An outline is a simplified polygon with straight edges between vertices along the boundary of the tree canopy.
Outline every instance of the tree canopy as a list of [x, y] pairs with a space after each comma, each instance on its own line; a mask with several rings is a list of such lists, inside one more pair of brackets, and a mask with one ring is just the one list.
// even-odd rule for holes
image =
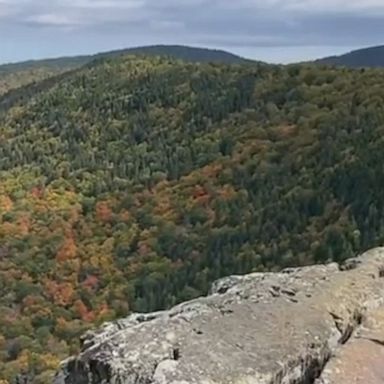
[[254, 63], [236, 65], [188, 63], [167, 58], [122, 56], [118, 58], [105, 58], [34, 88], [18, 88], [16, 96], [3, 104], [0, 120], [0, 363], [0, 378], [10, 383], [19, 374], [29, 375], [36, 384], [47, 384], [60, 359], [78, 351], [78, 337], [89, 327], [138, 311], [158, 310], [206, 293], [212, 281], [225, 275], [274, 270], [292, 266], [343, 260], [383, 241], [384, 229], [383, 167], [384, 153], [381, 149], [384, 130], [384, 78], [380, 70], [357, 71], [309, 65], [281, 67]]

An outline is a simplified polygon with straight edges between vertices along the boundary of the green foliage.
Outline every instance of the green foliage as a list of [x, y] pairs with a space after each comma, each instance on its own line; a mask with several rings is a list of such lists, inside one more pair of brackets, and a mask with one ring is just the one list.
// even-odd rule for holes
[[[5, 108], [0, 123], [0, 298], [0, 377], [9, 381], [18, 373], [28, 373], [39, 383], [46, 383], [59, 360], [78, 350], [78, 337], [87, 328], [135, 311], [158, 310], [206, 293], [212, 281], [227, 274], [274, 270], [285, 267], [343, 259], [382, 242], [384, 230], [383, 169], [384, 97], [382, 72], [374, 70], [360, 72], [302, 65], [287, 68], [257, 64], [232, 65], [187, 63], [164, 58], [121, 57], [102, 60], [70, 74], [50, 80], [34, 92], [29, 88], [19, 89], [17, 98]], [[25, 102], [24, 91], [33, 95]]]
[[62, 72], [59, 70], [55, 70], [43, 67], [34, 69], [28, 69], [12, 72], [14, 71], [2, 71], [0, 65], [0, 97], [5, 94], [13, 90], [26, 85], [35, 83], [40, 81], [51, 77]]
[[95, 61], [127, 55], [165, 56], [190, 62], [211, 62], [233, 64], [238, 64], [247, 62], [247, 60], [225, 51], [184, 46], [160, 45], [147, 46], [131, 48], [101, 53], [93, 55], [89, 55], [38, 60], [34, 60], [17, 63], [13, 63], [0, 65], [0, 96], [16, 88], [41, 81], [64, 72], [79, 68]]

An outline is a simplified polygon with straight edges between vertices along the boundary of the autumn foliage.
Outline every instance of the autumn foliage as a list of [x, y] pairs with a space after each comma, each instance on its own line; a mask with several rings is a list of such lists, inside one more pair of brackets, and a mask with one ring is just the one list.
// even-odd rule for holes
[[384, 119], [384, 78], [379, 70], [356, 71], [305, 65], [284, 67], [259, 64], [230, 65], [186, 63], [165, 58], [121, 57], [102, 60], [36, 88], [19, 88], [17, 97], [0, 95], [0, 379], [9, 384], [20, 374], [29, 375], [36, 384], [49, 384], [59, 361], [79, 350], [79, 336], [89, 328], [137, 311], [159, 310], [208, 292], [212, 281], [226, 275], [270, 270], [331, 260], [339, 261], [384, 241], [383, 163]]

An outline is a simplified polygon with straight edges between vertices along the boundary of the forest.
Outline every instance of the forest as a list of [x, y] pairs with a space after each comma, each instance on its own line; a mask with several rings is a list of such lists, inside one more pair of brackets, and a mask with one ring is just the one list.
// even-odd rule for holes
[[99, 59], [63, 76], [53, 77], [41, 87], [16, 89], [18, 97], [9, 98], [0, 111], [0, 384], [10, 384], [23, 374], [36, 384], [49, 384], [60, 361], [79, 350], [79, 336], [86, 330], [103, 322], [126, 316], [133, 311], [145, 312], [159, 310], [207, 293], [212, 282], [222, 276], [260, 271], [276, 271], [287, 267], [344, 260], [366, 249], [384, 243], [384, 150], [384, 77], [381, 69], [356, 70], [308, 64], [277, 66], [255, 63], [234, 64], [194, 63], [164, 57], [122, 56]]
[[204, 62], [213, 63], [238, 64], [244, 63], [252, 61], [222, 50], [173, 45], [150, 45], [104, 52], [92, 55], [72, 56], [38, 60], [34, 60], [5, 64], [0, 65], [0, 97], [9, 92], [23, 86], [38, 85], [41, 81], [46, 80], [61, 74], [78, 68], [101, 59], [132, 55], [161, 56], [165, 56], [188, 62], [196, 62], [200, 63]]

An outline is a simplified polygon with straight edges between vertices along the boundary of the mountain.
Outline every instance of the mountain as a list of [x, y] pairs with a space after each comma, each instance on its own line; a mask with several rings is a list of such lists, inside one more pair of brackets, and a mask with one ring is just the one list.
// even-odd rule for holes
[[338, 56], [334, 56], [321, 59], [316, 61], [316, 63], [323, 64], [331, 65], [344, 66], [353, 68], [370, 67], [384, 67], [384, 46], [377, 46], [357, 50]]
[[271, 271], [287, 267], [342, 260], [384, 241], [384, 201], [383, 197], [384, 77], [379, 70], [358, 71], [311, 65], [273, 66], [257, 63], [234, 65], [187, 62], [170, 58], [123, 55], [96, 60], [80, 68], [17, 90], [2, 98], [0, 123], [0, 378], [11, 383], [18, 374], [30, 375], [32, 383], [45, 384], [50, 382], [60, 360], [80, 350], [79, 335], [94, 325], [128, 315], [133, 311], [147, 312], [160, 310], [207, 293], [213, 281], [226, 275]]
[[230, 64], [241, 63], [248, 60], [241, 57], [222, 50], [183, 46], [177, 45], [154, 45], [148, 46], [136, 47], [99, 53], [92, 55], [86, 55], [37, 60], [31, 60], [17, 63], [13, 63], [0, 65], [0, 74], [35, 69], [45, 68], [53, 70], [71, 69], [80, 67], [96, 59], [103, 58], [110, 58], [125, 55], [169, 56], [178, 59], [194, 62], [217, 62]]
[[46, 60], [29, 61], [18, 63], [0, 65], [0, 97], [16, 89], [27, 85], [39, 83], [40, 81], [45, 80], [82, 66], [92, 59], [89, 56], [87, 61], [85, 57], [74, 57], [72, 58], [46, 59]]
[[246, 62], [247, 60], [236, 55], [221, 50], [217, 50], [184, 46], [170, 45], [156, 45], [150, 46], [137, 47], [89, 55], [39, 60], [34, 60], [16, 63], [0, 65], [0, 96], [12, 89], [54, 76], [68, 70], [72, 70], [80, 67], [95, 60], [112, 57], [116, 57], [124, 55], [168, 56], [177, 59], [193, 62], [214, 62], [232, 64], [237, 64]]
[[116, 57], [124, 55], [135, 55], [158, 56], [167, 56], [175, 59], [184, 60], [190, 62], [210, 62], [232, 64], [238, 64], [250, 61], [241, 57], [222, 50], [173, 45], [155, 45], [153, 46], [149, 46], [137, 47], [103, 53], [91, 56], [91, 60], [96, 59], [94, 58]]

